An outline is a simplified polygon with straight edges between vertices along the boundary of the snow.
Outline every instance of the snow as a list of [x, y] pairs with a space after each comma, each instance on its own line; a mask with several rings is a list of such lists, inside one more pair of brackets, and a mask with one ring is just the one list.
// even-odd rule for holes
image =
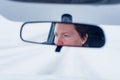
[[[50, 45], [42, 45], [26, 43], [21, 40], [19, 36], [19, 34], [20, 28], [23, 23], [24, 22], [14, 22], [6, 19], [2, 16], [0, 16], [0, 80], [118, 80], [120, 79], [119, 74], [120, 76], [120, 66], [119, 62], [120, 60], [119, 55], [120, 57], [119, 51], [120, 53], [119, 49], [120, 45], [115, 47], [115, 45], [111, 46], [112, 44], [107, 43], [103, 48], [88, 48], [68, 47], [63, 47], [60, 53], [56, 52], [55, 51], [56, 46]], [[103, 29], [105, 29], [105, 34], [108, 35], [108, 31], [111, 29], [105, 28], [103, 25]], [[107, 41], [113, 42], [111, 41], [113, 40], [114, 41], [117, 36], [115, 37], [114, 35], [115, 38]], [[112, 28], [117, 31], [120, 28]], [[107, 39], [108, 39], [112, 36], [109, 35]], [[112, 34], [112, 33], [113, 32], [109, 33]]]

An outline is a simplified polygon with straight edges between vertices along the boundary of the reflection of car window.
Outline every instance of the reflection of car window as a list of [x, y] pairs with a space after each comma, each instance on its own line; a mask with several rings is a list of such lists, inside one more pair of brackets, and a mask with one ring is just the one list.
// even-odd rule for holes
[[48, 35], [49, 33], [48, 32], [50, 29], [51, 23], [25, 23], [23, 28], [22, 26], [22, 33], [23, 35], [22, 36], [24, 39], [25, 40], [33, 42], [42, 42], [47, 41]]

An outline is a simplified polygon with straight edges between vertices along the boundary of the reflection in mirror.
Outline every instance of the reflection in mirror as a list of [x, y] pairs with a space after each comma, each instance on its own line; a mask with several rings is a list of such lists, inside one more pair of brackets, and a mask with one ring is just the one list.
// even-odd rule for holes
[[55, 22], [30, 22], [23, 24], [23, 25], [21, 29], [21, 39], [24, 41], [33, 43], [48, 44], [56, 45], [61, 46], [69, 46], [86, 47], [102, 47], [105, 43], [105, 37], [103, 32], [102, 29], [97, 26], [84, 24], [72, 23]]

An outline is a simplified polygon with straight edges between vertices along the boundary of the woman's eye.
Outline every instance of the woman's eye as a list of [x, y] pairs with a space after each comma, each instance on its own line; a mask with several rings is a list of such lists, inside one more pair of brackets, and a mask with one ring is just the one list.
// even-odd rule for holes
[[65, 34], [64, 37], [70, 37], [70, 35], [69, 34]]

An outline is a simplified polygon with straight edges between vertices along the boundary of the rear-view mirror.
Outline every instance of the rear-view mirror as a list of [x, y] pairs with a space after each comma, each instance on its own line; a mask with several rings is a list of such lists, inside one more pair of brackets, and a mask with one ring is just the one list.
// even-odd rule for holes
[[69, 46], [86, 47], [102, 47], [105, 43], [105, 38], [103, 30], [98, 26], [85, 24], [73, 23], [57, 22], [27, 22], [22, 25], [20, 33], [20, 37], [23, 41], [31, 43], [44, 44], [56, 45]]

